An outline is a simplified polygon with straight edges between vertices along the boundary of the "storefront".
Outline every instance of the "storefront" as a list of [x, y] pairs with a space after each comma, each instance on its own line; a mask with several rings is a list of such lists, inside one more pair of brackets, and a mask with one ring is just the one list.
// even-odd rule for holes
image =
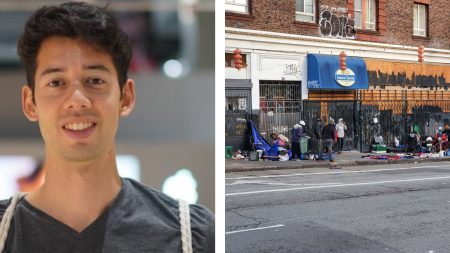
[[[449, 50], [425, 49], [424, 63], [417, 62], [417, 47], [327, 38], [322, 38], [226, 28], [226, 54], [232, 54], [235, 49], [239, 48], [245, 56], [245, 68], [237, 70], [230, 64], [226, 65], [225, 75], [227, 79], [243, 79], [251, 81], [251, 105], [250, 114], [260, 131], [266, 138], [273, 132], [289, 135], [294, 124], [304, 119], [311, 132], [316, 120], [322, 116], [331, 117], [336, 120], [343, 117], [348, 127], [344, 149], [369, 150], [375, 135], [381, 135], [388, 145], [393, 145], [395, 137], [402, 139], [409, 133], [411, 125], [417, 124], [424, 135], [430, 135], [439, 127], [450, 121], [448, 114], [450, 110], [450, 56]], [[353, 71], [354, 75], [341, 75], [337, 72], [339, 68], [339, 54], [343, 51], [347, 53], [346, 66]], [[350, 81], [354, 81], [351, 85], [345, 84]]]
[[[337, 81], [333, 80], [333, 73], [337, 67], [335, 58], [333, 65], [331, 56], [320, 56], [308, 55], [308, 100], [303, 101], [303, 117], [310, 125], [321, 116], [331, 117], [335, 119], [342, 118], [347, 122], [347, 129], [344, 149], [356, 149], [362, 151], [369, 151], [374, 136], [380, 135], [389, 146], [393, 146], [395, 138], [406, 144], [408, 135], [414, 125], [419, 126], [421, 136], [434, 136], [436, 129], [450, 123], [450, 81], [450, 66], [442, 65], [398, 62], [367, 59], [360, 59], [361, 67], [355, 71], [355, 86], [351, 87], [340, 87]], [[348, 57], [347, 65], [350, 69], [355, 68], [352, 63], [352, 58]], [[360, 81], [365, 78], [364, 82], [358, 82], [358, 77]], [[325, 62], [321, 57], [328, 58]]]
[[226, 79], [225, 98], [226, 98], [225, 119], [225, 132], [226, 140], [225, 142], [226, 146], [231, 146], [238, 149], [250, 150], [248, 137], [247, 120], [251, 118], [251, 91], [252, 85], [250, 80], [242, 79]]
[[421, 136], [425, 139], [426, 136], [434, 136], [435, 132], [438, 128], [450, 123], [450, 92], [448, 89], [450, 86], [450, 65], [442, 64], [387, 61], [370, 59], [366, 59], [366, 63], [369, 80], [369, 90], [359, 93], [358, 98], [361, 102], [361, 110], [364, 117], [362, 123], [369, 126], [372, 118], [377, 118], [379, 123], [375, 124], [375, 128], [366, 127], [362, 129], [363, 139], [363, 147], [369, 145], [368, 141], [374, 135], [374, 131], [379, 131], [380, 135], [384, 137], [385, 142], [391, 145], [393, 145], [395, 137], [405, 143], [405, 138], [410, 132], [413, 125], [419, 126]]
[[[337, 122], [338, 118], [342, 118], [346, 124], [347, 128], [344, 145], [344, 149], [353, 149], [358, 148], [358, 141], [360, 138], [360, 133], [361, 123], [357, 113], [360, 107], [357, 95], [359, 90], [367, 90], [369, 85], [365, 61], [359, 57], [346, 57], [341, 70], [340, 57], [337, 55], [307, 54], [307, 77], [308, 99], [303, 101], [303, 118], [307, 124], [312, 129], [318, 119], [324, 117], [328, 119], [332, 118]], [[318, 140], [312, 138], [313, 147]]]

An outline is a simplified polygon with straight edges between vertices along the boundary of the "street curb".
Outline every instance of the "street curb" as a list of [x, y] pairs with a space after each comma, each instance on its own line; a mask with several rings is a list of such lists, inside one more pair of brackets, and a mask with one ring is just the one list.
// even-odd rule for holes
[[[225, 173], [237, 172], [254, 171], [278, 170], [293, 169], [321, 168], [325, 168], [329, 167], [329, 161], [321, 161], [317, 162], [308, 164], [295, 164], [290, 165], [286, 164], [261, 166], [262, 167], [246, 167], [246, 164], [242, 164], [238, 168], [235, 164], [233, 167], [225, 167]], [[450, 157], [440, 157], [438, 158], [425, 158], [402, 160], [368, 160], [352, 161], [344, 160], [340, 161], [336, 161], [338, 165], [345, 166], [358, 166], [387, 164], [403, 164], [414, 163], [433, 162], [450, 161]], [[289, 163], [289, 161], [284, 162], [279, 163]]]

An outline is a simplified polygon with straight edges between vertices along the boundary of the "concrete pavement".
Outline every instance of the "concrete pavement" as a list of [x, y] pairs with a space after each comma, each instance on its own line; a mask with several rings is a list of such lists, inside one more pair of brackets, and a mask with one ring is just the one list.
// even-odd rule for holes
[[[225, 168], [226, 173], [232, 172], [255, 171], [291, 169], [319, 168], [330, 167], [330, 161], [315, 161], [311, 160], [291, 161], [258, 161], [240, 160], [226, 159]], [[450, 156], [445, 157], [425, 158], [414, 158], [402, 160], [379, 160], [366, 158], [362, 158], [362, 156], [370, 155], [379, 156], [383, 154], [369, 153], [361, 153], [357, 151], [345, 151], [340, 154], [336, 154], [334, 155], [336, 163], [342, 166], [351, 166], [384, 165], [411, 163], [434, 162], [450, 161]], [[385, 154], [391, 156], [396, 154], [393, 153], [389, 154]]]
[[331, 171], [326, 168], [312, 168], [299, 171], [293, 170], [263, 171], [228, 173], [226, 177], [226, 252], [264, 252], [287, 252], [320, 253], [338, 252], [353, 253], [378, 253], [382, 252], [403, 253], [413, 253], [448, 252], [449, 247], [450, 225], [448, 212], [450, 204], [450, 163], [447, 161], [409, 165], [393, 164], [388, 167], [381, 165], [346, 167], [339, 171], [335, 170]]

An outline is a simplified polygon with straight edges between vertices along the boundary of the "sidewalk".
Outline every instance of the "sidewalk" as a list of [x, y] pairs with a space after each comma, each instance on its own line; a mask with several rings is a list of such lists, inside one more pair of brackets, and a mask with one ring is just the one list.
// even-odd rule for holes
[[[330, 164], [329, 160], [323, 161], [306, 160], [298, 161], [256, 161], [240, 160], [226, 159], [225, 166], [225, 173], [234, 172], [255, 171], [270, 170], [293, 169], [316, 168], [328, 168]], [[403, 160], [381, 160], [365, 158], [361, 156], [370, 155], [380, 156], [380, 154], [370, 153], [361, 153], [357, 151], [346, 151], [339, 154], [335, 153], [334, 157], [337, 164], [343, 167], [350, 166], [360, 166], [384, 164], [388, 166], [391, 164], [414, 163], [429, 162], [450, 161], [450, 156], [445, 157], [427, 158], [415, 158]], [[394, 154], [385, 154], [388, 155], [396, 155]]]

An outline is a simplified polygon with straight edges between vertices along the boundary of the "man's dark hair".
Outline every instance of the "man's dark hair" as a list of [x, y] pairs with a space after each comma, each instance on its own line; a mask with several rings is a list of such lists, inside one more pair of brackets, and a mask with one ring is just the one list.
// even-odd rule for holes
[[90, 44], [95, 48], [108, 53], [111, 57], [118, 74], [119, 87], [121, 91], [127, 79], [127, 73], [129, 66], [132, 53], [129, 39], [127, 35], [120, 29], [114, 16], [103, 8], [80, 2], [68, 2], [55, 6], [45, 6], [36, 11], [28, 20], [25, 25], [24, 32], [19, 39], [17, 47], [18, 54], [25, 68], [27, 78], [27, 82], [30, 87], [34, 91], [35, 82], [34, 78], [37, 66], [37, 56], [41, 45], [44, 40], [52, 36], [60, 36], [72, 38], [79, 38]]

